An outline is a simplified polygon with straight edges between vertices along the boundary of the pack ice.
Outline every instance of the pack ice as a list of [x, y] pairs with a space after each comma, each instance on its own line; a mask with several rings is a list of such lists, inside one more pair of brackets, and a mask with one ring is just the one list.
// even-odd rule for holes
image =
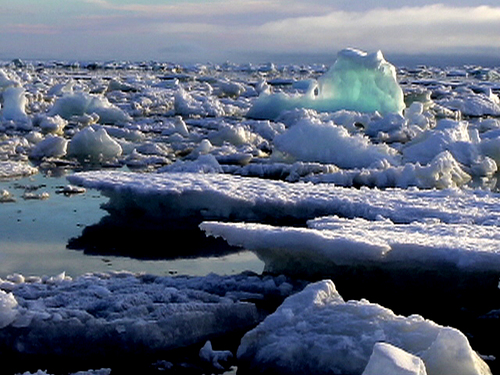
[[[476, 319], [494, 306], [499, 276], [497, 168], [500, 162], [500, 113], [497, 70], [469, 67], [458, 77], [447, 68], [394, 68], [379, 52], [371, 54], [349, 48], [340, 52], [333, 66], [206, 64], [184, 65], [118, 62], [91, 68], [45, 62], [23, 67], [8, 63], [0, 72], [0, 179], [10, 179], [64, 167], [102, 169], [94, 172], [68, 173], [70, 182], [101, 191], [110, 200], [104, 207], [111, 223], [178, 228], [188, 226], [188, 235], [204, 232], [253, 251], [266, 262], [266, 271], [306, 276], [324, 272], [346, 295], [360, 294], [345, 303], [329, 281], [324, 281], [293, 297], [243, 339], [238, 356], [250, 371], [286, 372], [295, 368], [306, 374], [326, 371], [372, 375], [383, 369], [394, 374], [488, 374], [488, 370], [459, 331], [414, 316], [402, 317], [381, 306], [396, 303], [407, 314], [423, 310], [446, 321], [460, 322], [474, 340], [487, 342], [499, 319], [494, 310], [487, 319]], [[283, 276], [170, 278], [122, 273], [86, 275], [72, 280], [66, 277], [30, 278], [14, 275], [0, 284], [0, 338], [2, 355], [46, 355], [63, 351], [81, 354], [87, 362], [100, 350], [123, 359], [123, 353], [150, 353], [193, 344], [215, 372], [227, 353], [214, 353], [206, 338], [253, 328], [262, 317], [258, 302], [278, 301], [296, 291]], [[8, 191], [0, 189], [0, 202], [13, 201]], [[102, 166], [129, 169], [134, 171], [113, 171]], [[365, 301], [376, 294], [379, 305]]]

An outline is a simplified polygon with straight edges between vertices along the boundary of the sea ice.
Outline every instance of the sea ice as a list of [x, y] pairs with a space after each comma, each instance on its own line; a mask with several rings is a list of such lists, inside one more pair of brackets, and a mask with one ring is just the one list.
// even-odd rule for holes
[[121, 109], [115, 105], [111, 104], [107, 98], [101, 95], [89, 94], [82, 92], [77, 92], [75, 93], [67, 93], [57, 99], [55, 103], [48, 113], [49, 116], [54, 116], [58, 115], [67, 120], [71, 119], [74, 116], [90, 115], [94, 113], [99, 116], [99, 122], [105, 124], [111, 124], [126, 123], [131, 121], [131, 117]]
[[109, 136], [105, 129], [101, 127], [94, 128], [90, 126], [83, 129], [73, 136], [68, 145], [68, 155], [76, 157], [83, 160], [87, 159], [95, 162], [108, 160], [116, 157], [122, 154], [122, 148], [119, 143]]
[[311, 86], [306, 94], [298, 96], [292, 96], [282, 93], [261, 95], [247, 113], [248, 118], [275, 119], [284, 111], [296, 108], [309, 108], [321, 111], [335, 111], [343, 109], [365, 112], [379, 112], [383, 114], [392, 113], [401, 113], [405, 108], [403, 92], [397, 81], [395, 68], [384, 59], [381, 51], [370, 54], [354, 49], [346, 49], [339, 52], [336, 61], [327, 73], [320, 78], [317, 86]]
[[49, 116], [44, 115], [38, 116], [33, 120], [37, 122], [33, 125], [38, 125], [42, 131], [42, 132], [47, 133], [52, 133], [62, 135], [65, 127], [69, 122], [58, 115], [54, 116]]
[[[443, 189], [460, 187], [468, 183], [472, 178], [455, 159], [449, 151], [443, 151], [435, 156], [427, 165], [408, 163], [402, 166], [393, 166], [387, 163], [380, 163], [377, 168], [368, 168], [343, 170], [339, 170], [329, 173], [323, 173], [310, 176], [305, 176], [302, 180], [318, 183], [332, 183], [342, 186], [363, 186], [384, 188], [391, 187], [405, 188], [414, 187], [425, 189], [430, 189], [434, 188]], [[475, 165], [475, 169], [470, 172], [477, 176], [487, 176], [491, 177], [497, 170], [497, 165], [492, 159], [486, 158], [483, 163]]]
[[475, 93], [471, 90], [463, 90], [466, 92], [459, 93], [453, 92], [453, 96], [438, 100], [437, 101], [438, 104], [446, 108], [457, 111], [463, 115], [472, 117], [491, 116], [500, 116], [500, 100], [497, 95], [491, 92], [491, 90], [487, 93]]
[[[274, 278], [252, 275], [189, 277], [163, 277], [122, 272], [106, 274], [88, 274], [72, 279], [62, 274], [55, 277], [34, 279], [17, 276], [0, 281], [0, 345], [17, 353], [47, 355], [62, 355], [66, 357], [85, 358], [89, 361], [98, 358], [120, 358], [127, 352], [135, 355], [156, 353], [196, 344], [201, 348], [208, 340], [227, 334], [244, 331], [254, 326], [261, 319], [256, 304], [244, 301], [248, 299], [259, 300], [282, 300], [295, 290], [284, 276]], [[200, 354], [216, 364], [228, 358], [228, 353], [210, 350], [207, 346]]]
[[2, 96], [3, 101], [2, 106], [1, 115], [3, 120], [9, 121], [13, 121], [19, 123], [17, 126], [25, 129], [29, 129], [31, 125], [30, 117], [26, 113], [26, 109], [27, 100], [25, 94], [25, 90], [21, 87], [10, 87], [3, 91]]
[[[471, 347], [465, 335], [453, 328], [441, 326], [418, 315], [404, 316], [394, 314], [391, 310], [365, 300], [344, 301], [330, 280], [324, 280], [307, 286], [303, 291], [287, 298], [277, 310], [242, 338], [237, 354], [240, 367], [248, 371], [273, 374], [308, 373], [331, 373], [362, 374], [369, 362], [371, 353], [378, 342], [388, 343], [422, 359], [429, 375], [486, 375], [491, 373], [487, 365]], [[449, 340], [453, 341], [452, 346], [442, 345]]]
[[284, 152], [301, 161], [331, 163], [336, 165], [341, 168], [357, 168], [368, 167], [373, 164], [382, 161], [386, 161], [392, 164], [397, 163], [398, 158], [397, 151], [384, 144], [374, 144], [366, 137], [359, 134], [353, 135], [349, 134], [346, 128], [337, 125], [332, 122], [324, 123], [310, 119], [304, 119], [296, 123], [282, 134], [275, 137], [274, 142], [275, 146], [279, 151]]
[[279, 227], [261, 224], [204, 222], [199, 226], [208, 234], [214, 236], [222, 236], [230, 245], [243, 247], [256, 253], [266, 264], [266, 271], [302, 274], [324, 271], [331, 267], [341, 265], [382, 265], [387, 268], [422, 269], [449, 266], [468, 271], [479, 270], [500, 271], [500, 252], [498, 246], [500, 231], [497, 226], [466, 224], [456, 224], [433, 222], [416, 222], [409, 224], [395, 224], [388, 220], [369, 221], [361, 218], [349, 219], [332, 217], [314, 219], [308, 222], [309, 228]]
[[[112, 370], [108, 369], [104, 368], [106, 369], [93, 370], [83, 371], [77, 371], [79, 372], [68, 374], [71, 375], [110, 375]], [[25, 372], [21, 374], [17, 374], [20, 375], [52, 375], [48, 372], [43, 370], [39, 370], [35, 372]]]
[[30, 158], [37, 159], [47, 158], [54, 157], [60, 157], [65, 156], [67, 152], [68, 140], [63, 137], [49, 134], [46, 138], [36, 144], [33, 148], [30, 154]]
[[8, 161], [0, 161], [0, 180], [14, 178], [23, 177], [38, 173], [38, 169], [24, 162]]
[[377, 342], [374, 347], [368, 363], [362, 374], [363, 375], [383, 375], [387, 374], [396, 375], [427, 375], [424, 362], [420, 358], [390, 344], [382, 342]]
[[437, 219], [444, 223], [461, 223], [465, 224], [498, 225], [500, 221], [499, 194], [486, 191], [465, 189], [428, 190], [410, 189], [349, 189], [330, 184], [294, 183], [221, 174], [173, 173], [155, 173], [143, 174], [102, 170], [98, 171], [76, 173], [67, 177], [72, 184], [100, 190], [106, 196], [110, 197], [107, 210], [126, 213], [128, 208], [141, 209], [148, 217], [161, 219], [183, 218], [224, 221], [230, 218], [235, 221], [268, 222], [274, 223], [307, 220], [329, 215], [337, 215], [349, 218], [360, 217], [373, 221], [380, 216], [390, 219], [395, 223], [410, 223], [416, 220]]
[[233, 359], [233, 355], [231, 351], [223, 350], [225, 351], [217, 351], [213, 350], [211, 342], [207, 341], [205, 345], [201, 348], [199, 354], [201, 359], [209, 363], [211, 363], [213, 367], [219, 370], [223, 370], [227, 367], [222, 364], [227, 364], [229, 360]]
[[4, 328], [12, 323], [16, 318], [18, 312], [17, 308], [18, 304], [15, 298], [11, 293], [7, 293], [0, 289], [0, 329]]

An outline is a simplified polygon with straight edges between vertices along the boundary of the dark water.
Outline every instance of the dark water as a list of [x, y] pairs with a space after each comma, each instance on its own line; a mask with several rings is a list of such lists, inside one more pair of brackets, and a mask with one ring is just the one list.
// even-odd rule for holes
[[[40, 173], [33, 176], [20, 179], [0, 182], [0, 190], [7, 189], [17, 201], [0, 204], [0, 277], [5, 278], [8, 274], [19, 273], [24, 275], [51, 276], [65, 271], [67, 275], [76, 276], [89, 272], [103, 272], [113, 270], [123, 270], [150, 273], [158, 275], [172, 275], [183, 274], [201, 276], [209, 273], [228, 274], [235, 274], [248, 270], [261, 273], [264, 265], [250, 252], [232, 252], [199, 254], [192, 247], [187, 249], [189, 234], [174, 237], [166, 233], [145, 229], [135, 232], [125, 231], [112, 225], [106, 225], [106, 212], [99, 207], [108, 200], [98, 192], [90, 190], [83, 194], [65, 195], [56, 192], [68, 184], [65, 176], [50, 177]], [[26, 191], [34, 194], [49, 193], [49, 199], [22, 199]], [[86, 251], [74, 245], [82, 238], [86, 241]], [[177, 251], [166, 251], [173, 248]]]

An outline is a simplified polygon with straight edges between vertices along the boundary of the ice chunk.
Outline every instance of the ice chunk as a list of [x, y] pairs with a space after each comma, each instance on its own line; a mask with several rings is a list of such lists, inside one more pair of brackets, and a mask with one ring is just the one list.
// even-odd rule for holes
[[[210, 341], [207, 341], [203, 347], [200, 350], [199, 354], [201, 359], [211, 364], [215, 368], [219, 370], [224, 370], [227, 366], [228, 361], [232, 359], [233, 355], [231, 351], [213, 351], [212, 345]], [[226, 364], [226, 366], [223, 365]]]
[[[460, 187], [466, 184], [471, 180], [471, 176], [463, 170], [461, 165], [456, 161], [449, 151], [443, 151], [432, 159], [429, 164], [424, 165], [408, 163], [403, 166], [392, 166], [382, 164], [381, 168], [369, 168], [345, 170], [339, 170], [332, 173], [326, 173], [304, 178], [306, 181], [334, 183], [343, 186], [364, 186], [385, 188], [392, 187], [407, 188], [413, 186], [425, 189], [434, 188], [443, 189]], [[492, 176], [497, 169], [496, 163], [492, 159], [486, 158], [481, 163], [475, 164], [471, 171], [476, 175], [483, 176]]]
[[18, 312], [17, 308], [18, 304], [17, 300], [12, 293], [7, 293], [0, 289], [0, 329], [4, 328], [14, 322], [17, 316]]
[[67, 120], [74, 116], [90, 115], [94, 113], [99, 116], [99, 122], [107, 124], [125, 123], [131, 121], [130, 116], [118, 107], [110, 103], [106, 97], [82, 92], [66, 94], [57, 100], [48, 114], [50, 116], [54, 116], [58, 115]]
[[24, 89], [20, 87], [9, 87], [3, 92], [2, 97], [3, 95], [2, 118], [5, 120], [9, 121], [9, 120], [22, 123], [29, 127], [30, 123], [30, 119], [25, 110], [27, 102]]
[[221, 166], [213, 155], [207, 154], [205, 155], [200, 155], [196, 160], [192, 161], [185, 161], [179, 160], [174, 163], [161, 168], [158, 172], [179, 172], [202, 173], [222, 173], [223, 171]]
[[95, 162], [114, 158], [122, 154], [122, 149], [119, 143], [109, 136], [105, 129], [100, 127], [95, 128], [91, 127], [86, 127], [76, 134], [73, 137], [69, 143], [68, 148], [68, 155], [83, 159], [88, 159]]
[[[458, 375], [482, 375], [491, 374], [487, 366], [471, 348], [465, 336], [450, 328], [445, 328], [418, 315], [412, 315], [408, 317], [397, 315], [385, 307], [363, 300], [344, 301], [330, 280], [324, 280], [307, 286], [303, 291], [287, 298], [277, 310], [242, 338], [237, 354], [240, 366], [251, 371], [279, 374], [302, 373], [334, 373], [361, 374], [369, 362], [370, 356], [376, 343], [382, 341], [388, 343], [423, 359], [429, 375], [453, 374]], [[454, 361], [452, 346], [451, 353], [444, 345], [438, 349], [440, 340], [439, 335], [444, 331], [453, 330], [456, 341], [453, 346], [464, 348], [460, 353], [462, 363], [474, 363], [470, 368], [459, 368]], [[425, 360], [442, 355], [440, 365], [436, 367], [435, 362]]]
[[180, 88], [175, 95], [174, 100], [174, 110], [177, 115], [186, 116], [222, 116], [225, 114], [224, 109], [219, 101], [214, 97], [210, 95], [196, 97], [182, 88]]
[[186, 124], [183, 120], [181, 116], [175, 116], [174, 119], [174, 125], [176, 132], [180, 134], [185, 137], [187, 137], [189, 136], [189, 132], [187, 128]]
[[8, 190], [2, 189], [0, 191], [0, 203], [16, 202], [14, 197]]
[[463, 333], [447, 326], [440, 331], [436, 339], [432, 344], [427, 351], [423, 352], [421, 356], [429, 370], [429, 374], [450, 375], [490, 375], [491, 372], [488, 366], [471, 347], [467, 339]]
[[29, 163], [10, 161], [0, 161], [0, 180], [27, 176], [38, 173], [38, 169], [28, 164]]
[[44, 116], [40, 116], [36, 119], [39, 123], [39, 128], [45, 133], [49, 133], [62, 134], [64, 129], [68, 122], [64, 119], [58, 115], [54, 116], [48, 116], [42, 115]]
[[20, 78], [12, 71], [7, 71], [3, 69], [0, 69], [0, 89], [4, 90], [10, 87], [19, 87], [20, 85]]
[[462, 115], [474, 117], [489, 116], [500, 116], [500, 101], [497, 95], [490, 92], [489, 95], [482, 93], [474, 93], [464, 93], [448, 98], [438, 100], [437, 103], [448, 109], [459, 111]]
[[275, 146], [279, 151], [288, 153], [300, 161], [331, 163], [343, 168], [358, 168], [367, 167], [378, 161], [386, 160], [393, 164], [397, 164], [397, 151], [384, 144], [372, 144], [368, 138], [358, 134], [354, 135], [350, 135], [346, 129], [331, 122], [325, 123], [308, 118], [299, 121], [281, 135], [277, 135], [274, 140]]
[[403, 92], [397, 81], [395, 68], [384, 59], [381, 51], [370, 54], [354, 49], [344, 49], [338, 53], [337, 60], [328, 72], [319, 78], [316, 96], [315, 87], [311, 87], [308, 93], [298, 96], [292, 96], [282, 93], [261, 95], [247, 113], [247, 117], [265, 119], [275, 119], [284, 111], [296, 108], [311, 108], [320, 111], [335, 111], [343, 109], [365, 112], [396, 113], [401, 113], [405, 107]]
[[68, 140], [60, 136], [49, 134], [45, 139], [36, 144], [36, 146], [31, 150], [30, 157], [34, 159], [41, 159], [45, 157], [60, 157], [65, 156], [67, 152]]
[[373, 351], [367, 366], [361, 375], [384, 375], [388, 374], [395, 375], [427, 375], [424, 362], [420, 358], [390, 344], [381, 342], [379, 342], [374, 345]]
[[469, 166], [477, 151], [476, 147], [472, 142], [468, 130], [468, 121], [455, 121], [447, 119], [438, 122], [437, 127], [424, 133], [419, 137], [411, 141], [408, 145], [403, 148], [403, 154], [406, 161], [413, 162], [418, 162], [422, 164], [428, 163], [438, 154], [444, 151], [450, 151], [457, 160]]

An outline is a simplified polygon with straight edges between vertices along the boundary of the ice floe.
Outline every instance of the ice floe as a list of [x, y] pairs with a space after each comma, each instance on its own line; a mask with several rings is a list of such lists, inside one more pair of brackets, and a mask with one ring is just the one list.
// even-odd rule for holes
[[4, 161], [0, 161], [0, 180], [5, 179], [9, 179], [27, 176], [38, 173], [38, 169], [32, 166], [25, 162]]
[[457, 224], [436, 222], [432, 220], [407, 224], [395, 224], [389, 220], [369, 221], [361, 218], [351, 219], [328, 217], [308, 221], [309, 228], [277, 227], [261, 224], [229, 223], [215, 223], [205, 222], [200, 227], [209, 234], [223, 237], [232, 245], [255, 251], [265, 262], [269, 270], [288, 273], [297, 272], [301, 267], [306, 274], [311, 265], [322, 265], [313, 267], [317, 272], [319, 268], [327, 269], [336, 265], [347, 265], [378, 264], [388, 268], [399, 267], [410, 270], [414, 268], [453, 267], [469, 271], [480, 270], [494, 270], [500, 273], [500, 250], [498, 244], [500, 233], [496, 226], [468, 224]]
[[[197, 345], [201, 357], [215, 368], [221, 369], [232, 353], [225, 351], [214, 351], [207, 341], [250, 329], [261, 320], [261, 310], [265, 305], [278, 303], [293, 292], [295, 288], [285, 277], [264, 277], [250, 274], [230, 276], [184, 277], [173, 278], [123, 272], [102, 274], [88, 274], [72, 279], [62, 274], [55, 277], [27, 277], [16, 275], [0, 281], [0, 345], [3, 355], [9, 352], [13, 355], [44, 356], [53, 360], [59, 356], [85, 362], [90, 367], [94, 363], [106, 363], [111, 364], [124, 361], [124, 355], [132, 354], [137, 358], [145, 354], [147, 358], [176, 349]], [[125, 360], [130, 365], [134, 362]]]
[[498, 225], [500, 218], [499, 197], [497, 193], [479, 190], [456, 189], [436, 190], [404, 189], [353, 189], [336, 186], [332, 184], [292, 183], [281, 181], [235, 176], [223, 174], [173, 173], [155, 173], [147, 175], [127, 172], [101, 170], [101, 171], [78, 173], [68, 176], [69, 182], [89, 188], [97, 189], [110, 198], [107, 208], [111, 211], [124, 212], [129, 208], [140, 209], [148, 216], [168, 220], [172, 218], [191, 218], [240, 221], [267, 222], [283, 222], [290, 221], [301, 222], [325, 215], [337, 215], [349, 218], [360, 217], [369, 220], [374, 220], [381, 216], [397, 223], [410, 223], [416, 220], [436, 219], [444, 223]]

